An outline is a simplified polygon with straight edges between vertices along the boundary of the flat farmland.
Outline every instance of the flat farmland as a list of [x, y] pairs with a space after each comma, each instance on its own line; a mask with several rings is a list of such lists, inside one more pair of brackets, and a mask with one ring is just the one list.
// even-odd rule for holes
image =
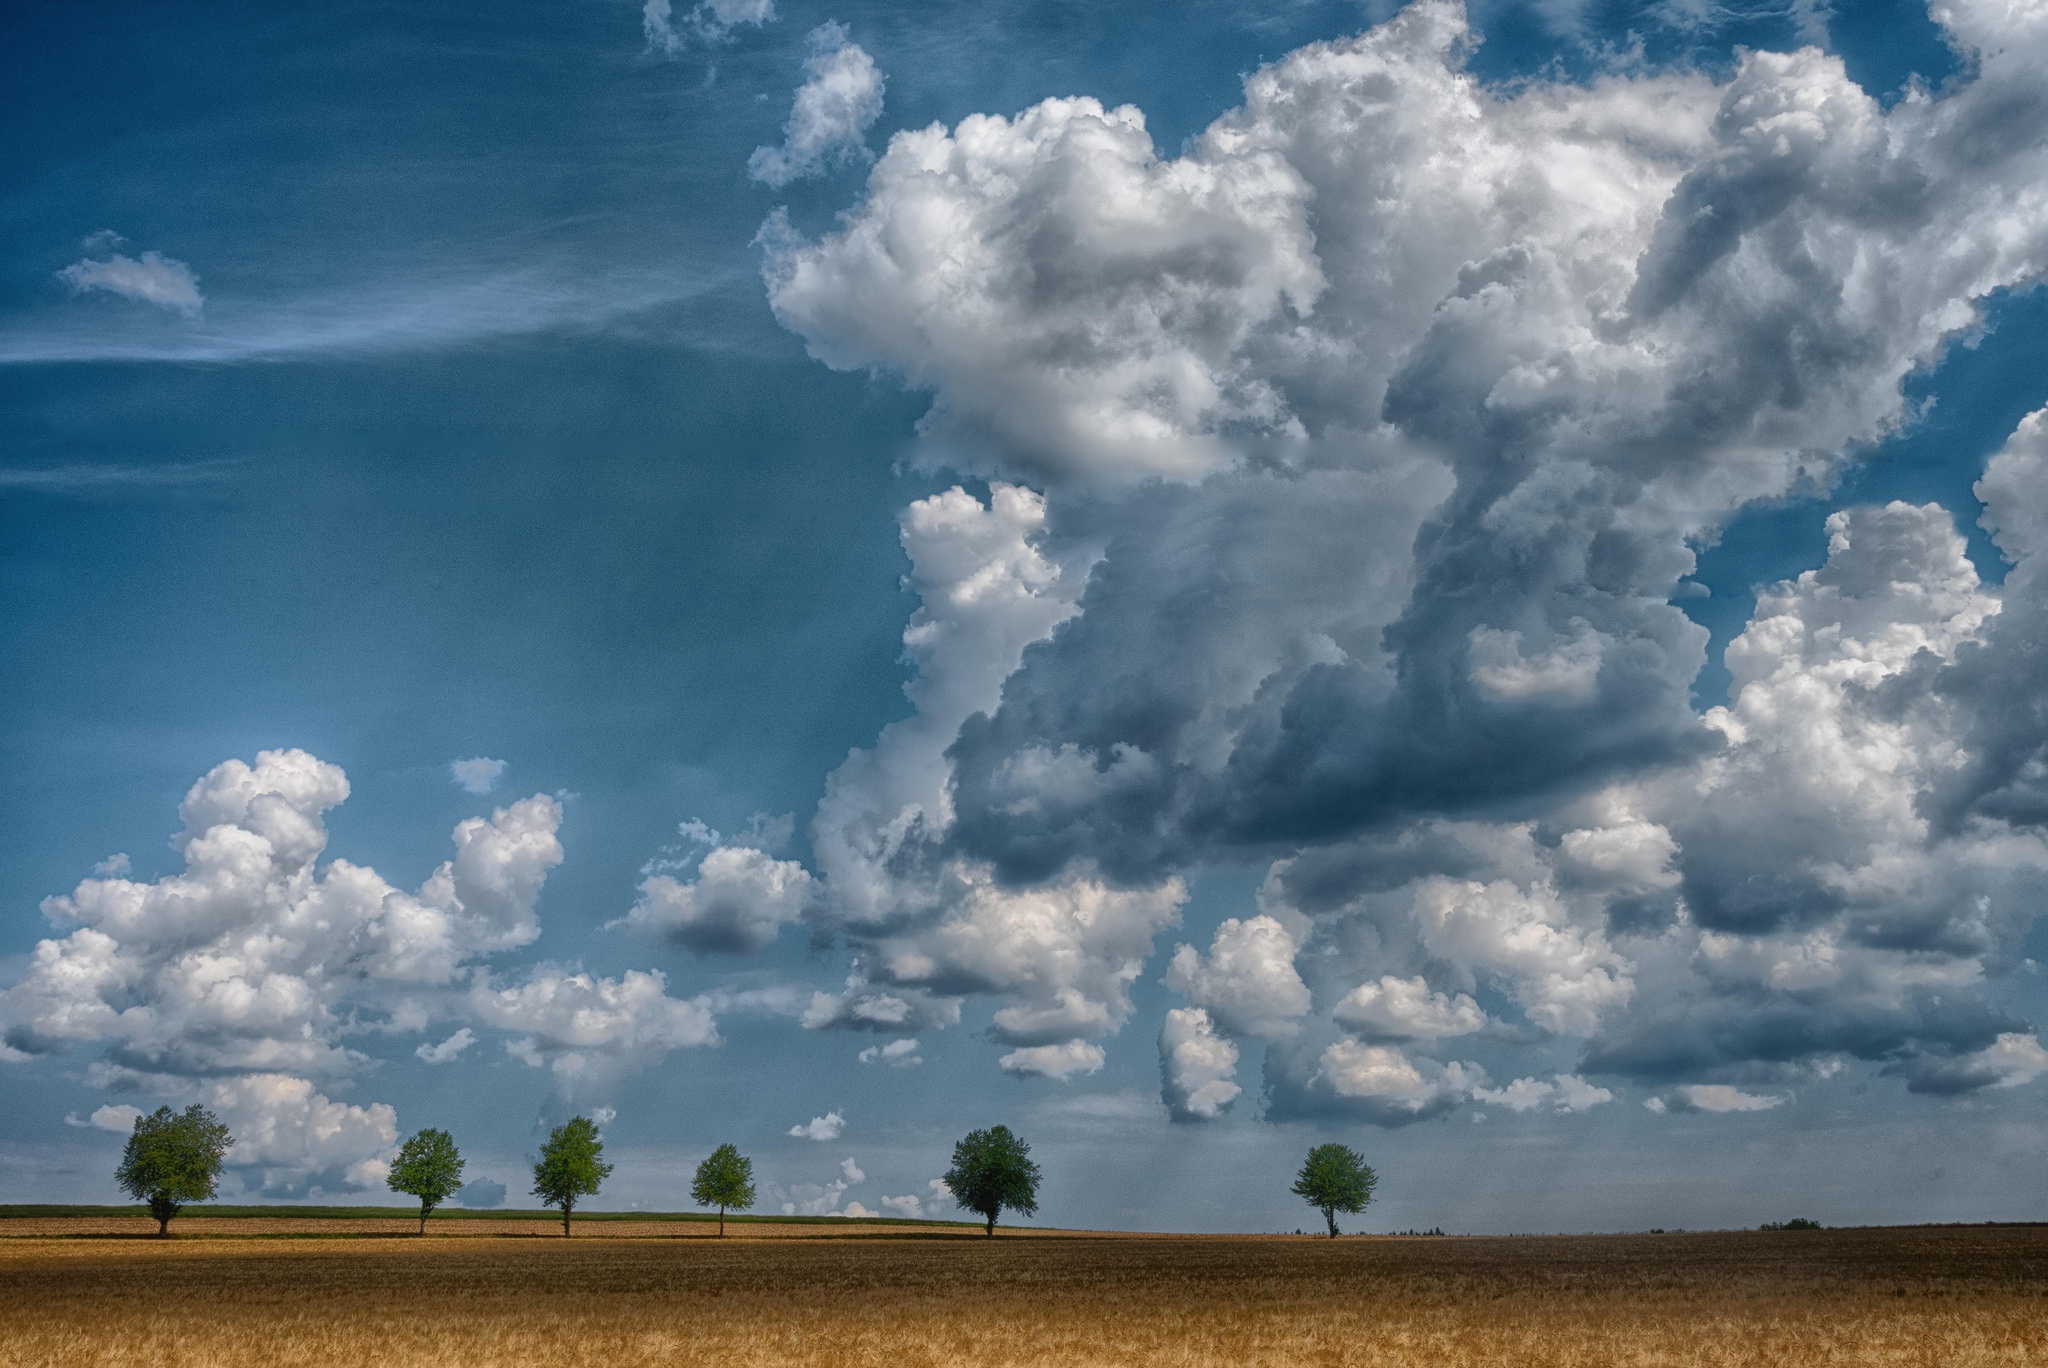
[[936, 1230], [842, 1230], [837, 1238], [781, 1238], [759, 1227], [724, 1241], [637, 1234], [567, 1240], [501, 1232], [421, 1239], [394, 1236], [136, 1239], [22, 1233], [0, 1241], [0, 1364], [207, 1365], [876, 1365], [1592, 1365], [2048, 1365], [2048, 1228], [1992, 1227], [1530, 1238], [1002, 1237], [992, 1241]]

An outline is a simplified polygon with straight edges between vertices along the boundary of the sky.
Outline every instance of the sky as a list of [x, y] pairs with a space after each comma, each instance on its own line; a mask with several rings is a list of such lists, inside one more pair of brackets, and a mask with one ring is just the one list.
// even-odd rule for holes
[[766, 1213], [954, 1215], [938, 1177], [967, 1129], [1007, 1123], [1043, 1166], [1040, 1221], [1101, 1229], [1292, 1231], [1316, 1219], [1286, 1189], [1310, 1145], [1342, 1140], [1380, 1172], [1379, 1199], [1349, 1227], [1483, 1232], [2048, 1219], [2048, 930], [2048, 291], [2048, 7], [2035, 0], [1520, 1], [1128, 5], [670, 0], [379, 6], [147, 5], [81, 35], [68, 7], [20, 3], [0, 24], [0, 699], [0, 1201], [118, 1201], [111, 1174], [137, 1109], [202, 1102], [231, 1125], [227, 1199], [372, 1202], [405, 1135], [443, 1126], [470, 1158], [465, 1205], [527, 1204], [528, 1165], [551, 1124], [593, 1115], [617, 1167], [593, 1208], [682, 1209], [694, 1164], [726, 1141], [754, 1157]]

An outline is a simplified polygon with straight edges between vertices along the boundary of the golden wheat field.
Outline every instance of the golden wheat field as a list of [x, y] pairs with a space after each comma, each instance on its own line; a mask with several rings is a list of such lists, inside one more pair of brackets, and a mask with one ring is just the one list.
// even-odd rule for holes
[[27, 1235], [0, 1239], [0, 1365], [247, 1365], [822, 1365], [903, 1368], [919, 1365], [1546, 1365], [2048, 1365], [2048, 1228], [1974, 1228], [1542, 1238], [1063, 1237], [983, 1239], [942, 1232], [803, 1239], [544, 1238], [496, 1233], [465, 1238], [183, 1238], [167, 1241]]

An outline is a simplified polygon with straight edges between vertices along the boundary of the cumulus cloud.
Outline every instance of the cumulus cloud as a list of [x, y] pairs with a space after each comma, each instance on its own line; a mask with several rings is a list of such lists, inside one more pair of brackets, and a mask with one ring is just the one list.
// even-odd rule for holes
[[1243, 1092], [1234, 1079], [1240, 1053], [1235, 1043], [1216, 1033], [1206, 1010], [1197, 1007], [1169, 1009], [1159, 1039], [1163, 1097], [1170, 1116], [1177, 1121], [1211, 1121], [1223, 1115]]
[[793, 1137], [822, 1142], [836, 1141], [844, 1134], [845, 1126], [843, 1114], [836, 1110], [814, 1118], [810, 1121], [789, 1128], [787, 1134]]
[[[44, 902], [45, 915], [67, 934], [40, 941], [20, 979], [0, 995], [0, 1036], [13, 1060], [89, 1047], [101, 1053], [87, 1069], [88, 1082], [175, 1101], [204, 1101], [222, 1115], [238, 1139], [229, 1159], [267, 1192], [290, 1193], [375, 1186], [396, 1139], [395, 1114], [388, 1104], [337, 1101], [329, 1094], [368, 1061], [347, 1043], [358, 1032], [417, 1033], [439, 1015], [513, 1033], [509, 1048], [526, 1062], [553, 1067], [558, 1093], [597, 1087], [669, 1050], [717, 1042], [708, 1006], [669, 999], [657, 973], [598, 979], [543, 964], [513, 983], [498, 983], [482, 960], [538, 938], [537, 901], [549, 871], [561, 861], [560, 805], [545, 794], [519, 800], [453, 828], [454, 854], [411, 893], [344, 859], [326, 860], [326, 814], [350, 794], [344, 772], [301, 750], [280, 750], [222, 763], [196, 782], [180, 804], [182, 869], [147, 884], [110, 872]], [[476, 1031], [464, 1025], [415, 1053], [430, 1064], [452, 1062], [475, 1042]]]
[[442, 1064], [452, 1062], [460, 1057], [476, 1040], [474, 1033], [469, 1027], [463, 1027], [441, 1042], [421, 1045], [414, 1051], [417, 1057], [429, 1064]]
[[1435, 1039], [1477, 1032], [1487, 1026], [1486, 1014], [1469, 995], [1432, 992], [1423, 976], [1404, 978], [1388, 975], [1355, 988], [1333, 1009], [1333, 1019], [1361, 1035], [1387, 1040]]
[[880, 1062], [896, 1068], [912, 1067], [922, 1064], [922, 1057], [918, 1054], [919, 1042], [914, 1038], [896, 1039], [886, 1045], [865, 1047], [857, 1055], [859, 1062], [866, 1064]]
[[205, 305], [196, 276], [187, 264], [149, 249], [133, 258], [110, 249], [122, 243], [116, 234], [104, 233], [87, 241], [88, 255], [55, 273], [77, 293], [100, 292], [155, 306], [196, 318]]
[[145, 1114], [140, 1108], [127, 1104], [106, 1104], [95, 1109], [88, 1118], [81, 1120], [73, 1114], [67, 1114], [65, 1121], [67, 1125], [83, 1128], [94, 1128], [124, 1135], [132, 1133], [135, 1122]]
[[876, 1214], [857, 1202], [848, 1204], [842, 1211], [839, 1204], [849, 1188], [865, 1181], [865, 1175], [851, 1156], [840, 1160], [839, 1176], [824, 1183], [797, 1184], [786, 1188], [770, 1188], [770, 1200], [779, 1203], [782, 1214], [810, 1216], [839, 1215], [858, 1217]]
[[[1271, 1114], [1406, 1122], [1487, 1096], [1583, 1109], [1608, 1074], [1670, 1088], [1727, 1088], [1863, 1059], [1930, 1093], [2027, 1078], [2029, 1024], [1999, 1003], [1997, 979], [2040, 901], [2048, 816], [2041, 576], [2043, 421], [2021, 428], [1979, 488], [2011, 572], [2001, 592], [1979, 583], [1945, 510], [1897, 505], [1837, 513], [1825, 566], [1760, 593], [1754, 620], [1728, 649], [1729, 703], [1702, 715], [1691, 701], [1708, 638], [1673, 602], [1696, 557], [1745, 506], [1829, 487], [1857, 451], [1911, 419], [1901, 383], [1979, 322], [1982, 301], [2048, 266], [2048, 18], [1988, 0], [1944, 4], [1936, 18], [1975, 60], [1961, 79], [1882, 107], [1825, 52], [1746, 52], [1726, 75], [1647, 69], [1489, 89], [1463, 67], [1473, 36], [1457, 4], [1424, 0], [1358, 37], [1301, 48], [1249, 76], [1241, 105], [1164, 157], [1137, 110], [1071, 98], [896, 135], [838, 225], [814, 242], [773, 223], [763, 237], [771, 305], [825, 365], [891, 370], [930, 395], [921, 458], [991, 478], [986, 504], [958, 488], [907, 509], [914, 713], [837, 771], [811, 828], [819, 899], [807, 915], [854, 954], [847, 992], [818, 995], [807, 1025], [932, 1030], [970, 994], [998, 999], [995, 1034], [1020, 1056], [1078, 1059], [1129, 1017], [1128, 974], [1178, 915], [1183, 871], [1216, 860], [1272, 861], [1258, 911], [1210, 948], [1177, 950], [1170, 971], [1215, 1042], [1263, 1033]], [[1442, 1043], [1476, 1032], [1584, 1041], [1576, 1073], [1493, 1084]], [[1160, 1045], [1169, 1106], [1177, 1047], [1205, 1039], [1189, 1016]], [[1284, 966], [1250, 932], [1264, 917], [1289, 939]]]
[[906, 653], [919, 669], [907, 689], [917, 712], [885, 729], [873, 749], [856, 752], [831, 777], [811, 829], [811, 843], [826, 883], [814, 917], [855, 949], [856, 965], [843, 993], [817, 993], [803, 1024], [893, 1033], [940, 1028], [958, 1021], [963, 996], [980, 992], [1003, 999], [992, 1024], [995, 1038], [1012, 1047], [1010, 1071], [1070, 1074], [1102, 1056], [1087, 1040], [1118, 1031], [1132, 1011], [1129, 993], [1160, 929], [1176, 920], [1187, 889], [1178, 877], [1130, 888], [1083, 870], [1029, 886], [1007, 887], [985, 862], [951, 857], [944, 846], [954, 817], [947, 749], [967, 718], [992, 706], [1024, 650], [1068, 617], [1085, 570], [1084, 552], [1053, 556], [1041, 543], [1045, 501], [1029, 491], [997, 482], [985, 503], [957, 488], [910, 505], [901, 523], [921, 603], [905, 633]]
[[1982, 638], [2002, 606], [1980, 583], [1945, 510], [1898, 503], [1831, 515], [1828, 563], [1760, 594], [1755, 619], [1728, 649], [1732, 702], [1706, 717], [1727, 741], [1722, 754], [1673, 784], [1661, 800], [1676, 847], [1684, 916], [1644, 943], [1645, 992], [1589, 1042], [1588, 1066], [1668, 1079], [1750, 1064], [1785, 1065], [1843, 1055], [1879, 1062], [1914, 1077], [1993, 1080], [1952, 1062], [1986, 1049], [2021, 1025], [1980, 993], [1995, 955], [2031, 920], [2048, 858], [2036, 834], [2001, 823], [1978, 823], [1945, 835], [1928, 816], [1967, 762], [1955, 703], [1942, 692], [1953, 662]]
[[506, 761], [483, 757], [452, 761], [449, 768], [453, 781], [467, 792], [478, 795], [489, 794], [507, 767]]
[[273, 1195], [296, 1195], [316, 1187], [359, 1189], [382, 1185], [398, 1142], [395, 1108], [382, 1102], [361, 1106], [330, 1100], [305, 1079], [279, 1074], [255, 1074], [213, 1082], [206, 1090], [208, 1103], [235, 1135], [226, 1162], [259, 1170], [263, 1192]]
[[1042, 1077], [1064, 1082], [1076, 1077], [1100, 1072], [1106, 1060], [1106, 1054], [1101, 1046], [1079, 1040], [1070, 1040], [1063, 1043], [1019, 1048], [1002, 1055], [998, 1062], [1002, 1071], [1020, 1077]]
[[1310, 1009], [1310, 993], [1295, 968], [1294, 959], [1299, 947], [1293, 935], [1274, 917], [1263, 914], [1246, 920], [1227, 919], [1218, 927], [1206, 959], [1193, 945], [1178, 945], [1165, 977], [1169, 987], [1184, 993], [1218, 1025], [1233, 1033], [1276, 1038], [1293, 1034], [1296, 1020]]
[[1775, 1109], [1787, 1100], [1784, 1095], [1750, 1093], [1728, 1084], [1689, 1084], [1676, 1088], [1667, 1096], [1652, 1097], [1645, 1102], [1645, 1107], [1657, 1113], [1676, 1112], [1697, 1112], [1715, 1114], [1754, 1112]]
[[1574, 1075], [1562, 1074], [1548, 1081], [1530, 1077], [1518, 1078], [1502, 1089], [1475, 1088], [1472, 1095], [1476, 1100], [1492, 1105], [1503, 1106], [1518, 1113], [1535, 1110], [1547, 1104], [1559, 1112], [1581, 1112], [1613, 1100], [1614, 1094], [1611, 1090], [1594, 1085]]
[[1437, 878], [1425, 881], [1416, 893], [1416, 912], [1426, 946], [1438, 956], [1469, 971], [1494, 974], [1507, 984], [1531, 1021], [1549, 1030], [1584, 1035], [1596, 1027], [1603, 1009], [1628, 1002], [1633, 993], [1632, 966], [1609, 946], [1600, 929], [1574, 925], [1567, 907], [1550, 889], [1540, 886], [1525, 890], [1506, 880], [1484, 883]]
[[721, 845], [705, 855], [692, 882], [685, 884], [666, 874], [653, 875], [641, 884], [641, 898], [618, 925], [650, 932], [699, 953], [753, 953], [774, 941], [783, 925], [801, 919], [814, 896], [813, 877], [797, 862], [774, 859], [759, 849]]
[[351, 1059], [340, 1041], [342, 995], [357, 982], [392, 986], [445, 984], [472, 958], [530, 943], [539, 933], [534, 904], [547, 873], [563, 857], [556, 833], [561, 811], [552, 798], [537, 795], [455, 827], [456, 856], [440, 866], [414, 895], [395, 889], [371, 870], [340, 860], [317, 866], [328, 839], [322, 816], [349, 794], [343, 771], [297, 750], [262, 752], [255, 766], [227, 761], [195, 784], [180, 807], [186, 825], [172, 843], [184, 856], [184, 869], [148, 885], [123, 878], [94, 878], [44, 904], [45, 915], [71, 934], [39, 943], [27, 973], [0, 1000], [9, 1045], [36, 1053], [85, 1042], [113, 1041], [115, 1062], [132, 1069], [179, 1074], [345, 1068]]
[[868, 156], [864, 136], [882, 112], [885, 78], [868, 53], [850, 40], [846, 28], [835, 22], [826, 22], [807, 37], [810, 54], [805, 63], [806, 81], [797, 91], [785, 128], [783, 146], [757, 148], [748, 161], [750, 177], [774, 188]]
[[1485, 1071], [1474, 1064], [1462, 1062], [1445, 1063], [1420, 1055], [1411, 1056], [1400, 1046], [1368, 1044], [1348, 1038], [1326, 1045], [1315, 1058], [1315, 1067], [1303, 1084], [1294, 1087], [1284, 1074], [1273, 1092], [1274, 1111], [1281, 1117], [1304, 1115], [1350, 1116], [1393, 1127], [1437, 1116], [1464, 1103], [1488, 1081]]
[[628, 970], [616, 979], [545, 964], [533, 968], [523, 982], [501, 985], [479, 978], [468, 997], [468, 1007], [478, 1021], [516, 1035], [505, 1044], [508, 1053], [531, 1067], [550, 1069], [557, 1086], [557, 1110], [584, 1094], [604, 1090], [625, 1074], [648, 1064], [675, 1050], [715, 1045], [720, 1041], [713, 1013], [704, 1001], [668, 997], [662, 972]]

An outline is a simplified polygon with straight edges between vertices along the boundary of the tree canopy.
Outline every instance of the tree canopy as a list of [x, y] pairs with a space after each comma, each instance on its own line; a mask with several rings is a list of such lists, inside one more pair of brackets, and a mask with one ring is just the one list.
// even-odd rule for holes
[[1341, 1144], [1329, 1143], [1312, 1148], [1291, 1190], [1324, 1214], [1332, 1239], [1339, 1233], [1335, 1218], [1337, 1212], [1354, 1213], [1362, 1211], [1371, 1200], [1378, 1177], [1358, 1153]]
[[181, 1114], [161, 1105], [155, 1113], [137, 1117], [116, 1175], [119, 1185], [134, 1198], [148, 1203], [150, 1214], [159, 1221], [159, 1236], [168, 1236], [168, 1223], [186, 1203], [203, 1201], [214, 1196], [226, 1153], [234, 1142], [226, 1125], [206, 1109], [194, 1103]]
[[421, 1203], [420, 1233], [424, 1235], [426, 1221], [432, 1210], [453, 1195], [461, 1186], [465, 1162], [447, 1131], [429, 1128], [419, 1131], [405, 1142], [387, 1177], [387, 1186], [394, 1191], [419, 1197]]
[[534, 1181], [531, 1191], [545, 1206], [561, 1208], [565, 1237], [571, 1234], [570, 1218], [577, 1197], [595, 1195], [614, 1166], [602, 1160], [603, 1145], [597, 1126], [587, 1118], [578, 1115], [553, 1130], [533, 1169]]
[[992, 1237], [999, 1214], [1006, 1208], [1028, 1216], [1036, 1213], [1036, 1189], [1041, 1175], [1038, 1166], [1029, 1159], [1029, 1145], [1005, 1126], [972, 1131], [956, 1145], [951, 1166], [942, 1180], [959, 1206], [984, 1216], [987, 1234]]
[[717, 1206], [719, 1210], [719, 1236], [725, 1235], [725, 1215], [728, 1208], [743, 1211], [754, 1205], [756, 1193], [752, 1178], [752, 1161], [740, 1154], [736, 1147], [729, 1143], [721, 1145], [697, 1167], [691, 1191], [693, 1200], [701, 1206]]

